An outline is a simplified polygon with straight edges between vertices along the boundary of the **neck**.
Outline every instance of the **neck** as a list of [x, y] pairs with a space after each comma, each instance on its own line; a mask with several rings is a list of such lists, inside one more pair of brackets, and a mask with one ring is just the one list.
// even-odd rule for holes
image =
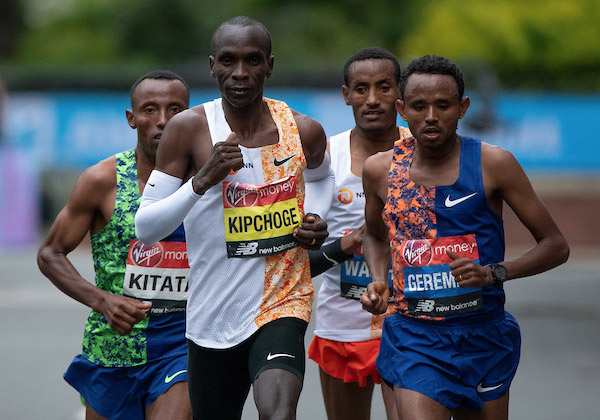
[[449, 140], [440, 146], [433, 148], [422, 147], [418, 141], [416, 143], [416, 149], [420, 158], [424, 161], [438, 162], [446, 160], [452, 157], [456, 153], [460, 153], [460, 137], [455, 133], [451, 140]]
[[148, 157], [139, 147], [135, 149], [135, 155], [137, 170], [138, 180], [145, 184], [147, 181], [155, 165], [155, 159]]
[[243, 107], [237, 107], [225, 100], [222, 101], [225, 118], [233, 131], [235, 131], [238, 137], [247, 138], [253, 133], [259, 129], [264, 119], [266, 105], [263, 101], [261, 96], [254, 101]]
[[395, 141], [399, 139], [399, 132], [398, 127], [395, 125], [382, 130], [374, 131], [367, 131], [363, 130], [359, 127], [355, 126], [351, 133], [351, 138], [354, 145], [365, 150], [369, 155], [388, 150], [392, 148]]

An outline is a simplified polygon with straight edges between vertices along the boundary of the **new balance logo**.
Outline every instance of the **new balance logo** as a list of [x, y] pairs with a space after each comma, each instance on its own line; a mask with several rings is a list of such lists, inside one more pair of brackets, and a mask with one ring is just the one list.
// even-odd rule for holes
[[434, 309], [435, 300], [419, 300], [415, 308], [415, 312], [432, 312]]
[[235, 252], [236, 257], [237, 256], [245, 256], [257, 254], [258, 242], [248, 242], [250, 243], [243, 244], [238, 247]]

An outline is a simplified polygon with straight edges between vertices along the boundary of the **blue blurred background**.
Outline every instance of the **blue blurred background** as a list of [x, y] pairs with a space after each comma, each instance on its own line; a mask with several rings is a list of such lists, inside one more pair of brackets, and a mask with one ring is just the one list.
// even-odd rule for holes
[[[192, 87], [192, 106], [219, 95], [208, 73], [211, 34], [222, 21], [237, 15], [249, 15], [263, 22], [272, 33], [275, 71], [267, 83], [266, 95], [287, 101], [293, 108], [320, 121], [329, 136], [353, 126], [352, 114], [341, 97], [343, 63], [354, 51], [367, 46], [383, 46], [397, 55], [402, 65], [423, 54], [442, 54], [461, 65], [473, 104], [458, 129], [462, 135], [473, 135], [512, 151], [533, 180], [543, 180], [541, 194], [551, 208], [562, 193], [582, 192], [570, 205], [583, 214], [600, 205], [600, 29], [600, 3], [595, 0], [520, 1], [452, 0], [372, 0], [367, 4], [357, 0], [301, 0], [293, 4], [271, 0], [207, 0], [199, 3], [191, 0], [133, 0], [126, 2], [115, 0], [0, 0], [0, 128], [0, 252], [35, 244], [66, 201], [77, 175], [86, 167], [135, 144], [135, 133], [127, 126], [124, 112], [129, 106], [128, 90], [135, 78], [152, 69], [166, 68], [181, 74]], [[570, 239], [600, 248], [600, 224], [594, 223], [585, 239], [558, 215]]]
[[[293, 108], [320, 121], [329, 136], [354, 126], [351, 109], [344, 104], [341, 92], [343, 62], [358, 49], [378, 45], [395, 53], [403, 67], [413, 58], [426, 54], [444, 55], [461, 65], [472, 104], [458, 131], [504, 147], [517, 157], [572, 247], [570, 262], [549, 272], [507, 285], [507, 309], [519, 319], [523, 337], [522, 362], [511, 391], [511, 418], [537, 420], [598, 419], [600, 387], [600, 284], [600, 55], [600, 2], [596, 0], [501, 0], [297, 0], [293, 3], [274, 0], [0, 0], [0, 330], [4, 334], [0, 344], [0, 419], [80, 420], [84, 417], [77, 393], [62, 380], [64, 369], [80, 349], [82, 326], [89, 309], [63, 295], [38, 271], [35, 253], [51, 222], [67, 200], [76, 179], [85, 168], [117, 152], [134, 147], [137, 138], [125, 120], [130, 85], [143, 73], [164, 67], [182, 75], [192, 87], [192, 106], [219, 96], [207, 69], [211, 35], [219, 24], [235, 15], [249, 15], [263, 22], [272, 33], [275, 69], [264, 90], [267, 96], [287, 101]], [[299, 408], [298, 419], [325, 419], [316, 364], [307, 361], [307, 374]], [[504, 215], [509, 260], [535, 241], [508, 207]], [[88, 240], [68, 256], [85, 278], [94, 281]], [[381, 397], [375, 396], [372, 419], [384, 418]], [[250, 397], [243, 420], [258, 418]], [[305, 340], [311, 341], [314, 326], [312, 320]]]

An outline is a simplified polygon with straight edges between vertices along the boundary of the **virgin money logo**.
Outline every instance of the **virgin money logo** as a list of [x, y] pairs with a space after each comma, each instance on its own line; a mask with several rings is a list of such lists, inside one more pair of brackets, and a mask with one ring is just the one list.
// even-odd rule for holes
[[420, 239], [418, 240], [411, 240], [405, 243], [403, 251], [403, 256], [405, 261], [411, 266], [424, 266], [428, 265], [431, 260], [433, 255], [433, 251], [431, 245], [427, 240]]
[[347, 204], [351, 203], [353, 199], [353, 195], [352, 191], [346, 188], [343, 188], [338, 191], [338, 195], [337, 197], [339, 201], [343, 204]]
[[250, 207], [254, 205], [257, 201], [259, 196], [258, 190], [253, 186], [249, 184], [236, 182], [231, 182], [226, 189], [225, 196], [228, 203], [233, 207]]
[[147, 246], [138, 240], [133, 246], [131, 250], [131, 256], [134, 263], [138, 266], [150, 267], [154, 267], [158, 265], [161, 261], [163, 257], [163, 249], [160, 243], [156, 243], [151, 246]]

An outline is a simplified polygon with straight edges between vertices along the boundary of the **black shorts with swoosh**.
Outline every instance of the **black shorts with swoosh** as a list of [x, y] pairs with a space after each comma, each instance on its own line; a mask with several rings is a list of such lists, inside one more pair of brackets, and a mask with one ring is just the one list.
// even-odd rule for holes
[[234, 347], [227, 349], [213, 349], [201, 347], [188, 340], [188, 384], [194, 418], [218, 419], [239, 418], [251, 385], [263, 371], [271, 369], [281, 369], [291, 372], [303, 381], [305, 369], [305, 351], [304, 338], [308, 323], [298, 318], [287, 317], [278, 319], [266, 324], [245, 341]]

